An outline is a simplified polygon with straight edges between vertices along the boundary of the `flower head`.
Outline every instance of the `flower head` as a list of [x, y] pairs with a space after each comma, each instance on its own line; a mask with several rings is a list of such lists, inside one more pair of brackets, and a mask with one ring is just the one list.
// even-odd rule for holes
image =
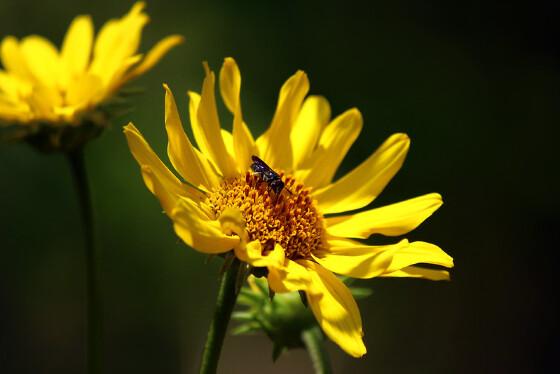
[[182, 42], [182, 37], [177, 35], [168, 36], [159, 42], [145, 55], [138, 53], [142, 30], [149, 20], [148, 15], [143, 10], [146, 5], [142, 2], [137, 2], [123, 18], [109, 20], [94, 39], [94, 28], [90, 16], [84, 15], [77, 16], [72, 22], [66, 34], [60, 50], [48, 40], [38, 35], [32, 35], [19, 40], [13, 36], [6, 36], [2, 41], [0, 47], [0, 55], [4, 71], [0, 69], [0, 125], [16, 125], [16, 132], [24, 137], [35, 134], [46, 126], [59, 136], [62, 128], [76, 127], [88, 124], [102, 126], [107, 122], [106, 114], [100, 106], [115, 96], [123, 85], [148, 71], [173, 47]]
[[[432, 193], [394, 204], [357, 213], [343, 213], [365, 207], [375, 199], [401, 167], [409, 147], [409, 138], [404, 134], [393, 134], [365, 161], [340, 179], [334, 180], [335, 171], [361, 130], [362, 118], [358, 109], [350, 109], [331, 120], [329, 103], [321, 96], [307, 96], [309, 83], [305, 72], [297, 71], [281, 88], [276, 109], [269, 128], [255, 140], [243, 118], [240, 99], [241, 77], [235, 61], [227, 57], [220, 71], [220, 93], [226, 106], [233, 115], [232, 133], [221, 128], [215, 101], [215, 75], [207, 66], [201, 94], [189, 92], [190, 121], [197, 148], [193, 145], [184, 131], [172, 93], [165, 84], [165, 125], [169, 139], [168, 155], [180, 178], [171, 172], [153, 151], [134, 125], [129, 123], [124, 129], [131, 151], [139, 164], [147, 187], [159, 199], [165, 212], [173, 221], [175, 232], [187, 244], [198, 251], [211, 254], [233, 251], [239, 259], [252, 266], [254, 273], [266, 275], [269, 286], [276, 293], [303, 291], [313, 314], [327, 336], [352, 356], [359, 357], [366, 353], [359, 310], [351, 292], [334, 273], [355, 278], [390, 277], [413, 277], [437, 280], [449, 279], [446, 270], [420, 267], [416, 264], [432, 264], [449, 268], [453, 266], [453, 259], [436, 245], [423, 242], [410, 242], [404, 239], [393, 245], [368, 245], [354, 239], [365, 239], [374, 234], [400, 236], [416, 228], [442, 204], [441, 195]], [[251, 170], [253, 154], [263, 160], [284, 182], [285, 188], [277, 194], [263, 176]]]

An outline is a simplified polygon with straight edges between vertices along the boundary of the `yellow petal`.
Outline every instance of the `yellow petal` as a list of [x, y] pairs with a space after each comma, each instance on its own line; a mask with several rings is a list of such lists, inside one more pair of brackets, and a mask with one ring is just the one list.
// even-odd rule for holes
[[340, 237], [335, 237], [327, 236], [328, 251], [334, 253], [343, 252], [351, 248], [373, 248], [373, 246], [368, 245], [356, 240]]
[[169, 187], [165, 185], [163, 181], [159, 179], [156, 173], [149, 166], [143, 165], [141, 167], [143, 178], [146, 184], [151, 186], [152, 192], [156, 197], [159, 201], [165, 213], [170, 217], [178, 202], [181, 197], [176, 191]]
[[227, 153], [233, 158], [235, 157], [235, 153], [234, 149], [233, 138], [232, 133], [222, 128], [221, 131], [222, 140], [223, 140]]
[[237, 258], [253, 266], [279, 266], [283, 263], [285, 258], [283, 249], [279, 246], [275, 247], [270, 253], [264, 253], [258, 240], [249, 243], [249, 236], [246, 227], [246, 221], [240, 209], [235, 207], [228, 207], [220, 213], [218, 218], [223, 232], [227, 235], [237, 235], [240, 239], [238, 244], [234, 248], [234, 252]]
[[375, 277], [385, 273], [391, 264], [394, 255], [403, 245], [405, 246], [409, 243], [405, 240], [402, 242], [394, 245], [378, 246], [371, 246], [361, 245], [353, 247], [339, 247], [324, 251], [320, 255], [312, 257], [321, 265], [332, 272], [339, 274], [363, 279]]
[[99, 77], [89, 73], [85, 73], [71, 83], [68, 87], [66, 97], [66, 104], [70, 106], [83, 107], [87, 107], [88, 105], [97, 103], [104, 93], [103, 83]]
[[93, 50], [94, 64], [101, 64], [102, 59], [103, 59], [109, 54], [110, 50], [110, 45], [114, 44], [114, 39], [116, 39], [120, 26], [119, 20], [115, 19], [111, 19], [104, 24], [101, 28], [96, 38]]
[[184, 38], [179, 35], [172, 35], [165, 38], [160, 41], [147, 53], [145, 57], [140, 64], [130, 71], [123, 80], [128, 81], [137, 77], [143, 74], [154, 67], [171, 49], [180, 44], [184, 43]]
[[15, 106], [11, 103], [6, 103], [0, 96], [0, 116], [3, 120], [0, 123], [0, 127], [8, 123], [13, 122], [25, 123], [31, 120], [31, 114], [28, 108], [21, 105]]
[[23, 39], [21, 43], [21, 51], [26, 61], [26, 64], [34, 78], [42, 85], [49, 87], [55, 87], [60, 74], [60, 60], [58, 52], [55, 46], [48, 40], [40, 36], [32, 35]]
[[[189, 117], [192, 129], [196, 128], [199, 129], [202, 128], [198, 119], [197, 114], [201, 99], [200, 95], [194, 92], [190, 91], [186, 94], [188, 94], [189, 100]], [[223, 178], [223, 176], [212, 161], [212, 160], [208, 158], [208, 154], [201, 152], [197, 150], [200, 155], [201, 159], [206, 159], [210, 168], [219, 179]], [[210, 173], [207, 175], [211, 175]]]
[[136, 17], [142, 14], [142, 13], [146, 7], [146, 2], [142, 1], [138, 1], [133, 4], [133, 5], [129, 11], [122, 19], [124, 20], [124, 19]]
[[443, 204], [440, 194], [434, 193], [430, 193], [425, 195], [382, 207], [350, 215], [339, 216], [325, 219], [328, 233], [334, 236], [357, 238], [366, 238], [375, 233], [391, 236], [396, 236], [405, 234], [411, 231], [417, 227]]
[[390, 273], [417, 264], [429, 264], [443, 266], [451, 269], [454, 266], [452, 257], [451, 257], [440, 248], [434, 244], [418, 241], [415, 242], [407, 243], [407, 245], [401, 247], [394, 253], [391, 265], [387, 268], [387, 272]]
[[234, 116], [233, 127], [233, 145], [234, 153], [238, 166], [238, 170], [242, 172], [248, 169], [251, 163], [251, 156], [257, 153], [254, 139], [247, 125], [243, 122], [240, 97], [241, 81], [241, 76], [238, 66], [233, 58], [226, 58], [220, 71], [220, 89], [223, 100], [227, 107]]
[[142, 60], [143, 56], [141, 54], [137, 54], [126, 58], [117, 66], [115, 66], [115, 70], [110, 73], [102, 74], [106, 88], [103, 98], [109, 97], [115, 93], [122, 85], [126, 83], [123, 78], [123, 77], [130, 68], [135, 65]]
[[281, 169], [288, 171], [293, 170], [292, 147], [290, 137], [292, 127], [300, 111], [303, 100], [309, 89], [309, 82], [306, 74], [302, 71], [298, 71], [284, 83], [280, 91], [277, 107], [269, 129], [262, 135], [258, 138], [256, 143], [259, 150], [259, 154], [264, 161], [274, 168]]
[[83, 15], [75, 18], [72, 22], [68, 30], [64, 39], [61, 51], [61, 59], [65, 65], [65, 73], [69, 75], [69, 76], [82, 74], [87, 68], [89, 64], [92, 50], [93, 38], [93, 24], [90, 16]]
[[309, 96], [305, 100], [292, 129], [290, 137], [292, 145], [294, 170], [297, 170], [311, 155], [314, 150], [320, 136], [324, 128], [330, 119], [331, 111], [328, 101], [323, 96]]
[[147, 14], [143, 13], [146, 4], [143, 2], [136, 2], [132, 7], [128, 13], [119, 19], [108, 21], [101, 29], [97, 38], [94, 51], [96, 55], [98, 54], [106, 59], [105, 63], [109, 66], [113, 66], [117, 65], [122, 61], [135, 54], [140, 44], [142, 30], [149, 20]]
[[[120, 36], [121, 24], [120, 20], [112, 19], [104, 24], [98, 34], [94, 44], [92, 60], [90, 68], [90, 72], [100, 77], [104, 83], [109, 82], [115, 71], [117, 66], [122, 63], [122, 52], [117, 51], [118, 47], [118, 40]], [[114, 59], [111, 59], [111, 50], [116, 54]]]
[[217, 218], [220, 223], [223, 232], [228, 235], [235, 235], [239, 236], [241, 240], [240, 245], [246, 245], [248, 242], [248, 235], [246, 231], [246, 222], [240, 209], [235, 207], [226, 207], [220, 214]]
[[200, 103], [201, 98], [199, 94], [195, 92], [192, 91], [188, 91], [187, 94], [189, 98], [189, 117], [192, 129], [193, 128], [200, 128], [201, 126], [198, 122], [197, 114]]
[[233, 145], [238, 168], [242, 172], [248, 170], [252, 162], [250, 157], [258, 153], [255, 141], [248, 127], [243, 121], [241, 113], [241, 107], [239, 106], [234, 114], [233, 131]]
[[410, 140], [406, 134], [395, 134], [390, 137], [365, 161], [353, 170], [335, 182], [322, 189], [318, 190], [313, 194], [316, 199], [323, 214], [335, 213], [358, 209], [367, 205], [373, 201], [381, 192], [392, 178], [399, 170], [403, 163], [409, 148]]
[[273, 250], [268, 253], [263, 253], [263, 249], [259, 240], [251, 241], [243, 248], [236, 248], [235, 251], [236, 255], [240, 260], [249, 264], [255, 267], [272, 267], [276, 268], [282, 266], [284, 262], [285, 256], [283, 248], [278, 244], [275, 245]]
[[329, 270], [339, 274], [359, 278], [371, 278], [398, 271], [416, 264], [428, 264], [449, 267], [453, 267], [453, 259], [437, 246], [423, 242], [409, 242], [405, 239], [396, 244], [379, 246], [371, 246], [360, 244], [347, 244], [336, 240], [328, 242], [331, 247], [314, 257], [316, 261]]
[[307, 268], [289, 259], [285, 259], [283, 266], [269, 266], [268, 269], [269, 273], [267, 278], [271, 289], [277, 293], [284, 293], [294, 291], [309, 289], [311, 280], [310, 273]]
[[21, 52], [20, 45], [16, 38], [12, 36], [6, 36], [2, 41], [0, 48], [0, 52], [1, 56], [2, 64], [6, 71], [17, 76], [21, 78], [30, 78], [30, 73], [25, 59]]
[[239, 104], [240, 99], [241, 79], [240, 71], [234, 59], [230, 57], [225, 59], [221, 69], [219, 78], [220, 80], [220, 91], [224, 102], [226, 106], [231, 113], [235, 113], [236, 109]]
[[174, 223], [174, 229], [177, 234], [187, 245], [200, 252], [213, 254], [226, 252], [232, 249], [239, 244], [239, 237], [227, 235], [223, 233], [221, 225], [218, 221], [207, 219], [203, 219], [204, 213], [194, 202], [188, 199], [180, 199], [177, 206], [173, 211], [171, 217]]
[[27, 99], [29, 106], [36, 117], [42, 120], [50, 122], [58, 122], [58, 119], [54, 112], [54, 109], [62, 104], [62, 99], [58, 91], [53, 87], [46, 86], [40, 83], [36, 83], [31, 94]]
[[317, 188], [325, 185], [331, 182], [338, 167], [351, 146], [358, 136], [363, 126], [363, 120], [360, 112], [355, 108], [347, 111], [335, 118], [325, 129], [320, 138], [317, 150], [316, 150], [308, 161], [301, 166], [306, 171], [296, 174], [296, 177], [308, 186]]
[[335, 276], [330, 272], [319, 265], [310, 261], [301, 261], [310, 271], [312, 283], [306, 293], [309, 305], [322, 329], [328, 337], [342, 348], [347, 353], [355, 357], [362, 357], [366, 352], [366, 348], [362, 339], [363, 334], [361, 316], [357, 305], [348, 288]]
[[14, 75], [8, 73], [4, 71], [0, 70], [0, 97], [11, 102], [20, 102], [23, 97], [28, 95], [22, 94], [22, 91], [26, 91], [30, 92], [30, 88], [18, 78]]
[[165, 95], [165, 125], [169, 141], [167, 150], [171, 162], [176, 169], [186, 181], [197, 187], [205, 190], [209, 190], [219, 183], [219, 177], [214, 173], [205, 157], [198, 152], [192, 145], [185, 132], [179, 115], [174, 97], [168, 86], [164, 83]]
[[[196, 199], [201, 199], [200, 194], [192, 188], [180, 182], [163, 163], [153, 151], [136, 127], [131, 123], [124, 127], [124, 132], [130, 149], [134, 157], [142, 169], [142, 173], [144, 181], [149, 190], [159, 198], [162, 205], [169, 215], [175, 204], [175, 200], [180, 196], [185, 196]], [[162, 186], [160, 195], [156, 195], [156, 182]]]
[[140, 42], [142, 29], [148, 21], [148, 16], [142, 12], [145, 6], [144, 2], [137, 2], [125, 16], [120, 19], [114, 19], [107, 22], [101, 29], [96, 40], [94, 48], [93, 60], [91, 66], [91, 71], [101, 77], [103, 81], [107, 84], [113, 79], [115, 74], [128, 59], [136, 53]]
[[411, 266], [389, 273], [382, 274], [381, 277], [402, 277], [419, 278], [437, 281], [445, 280], [446, 281], [450, 280], [450, 276], [448, 271], [442, 270], [432, 269], [428, 269], [415, 266]]
[[[201, 151], [210, 158], [225, 177], [233, 177], [237, 175], [237, 167], [227, 151], [221, 135], [221, 130], [216, 105], [214, 92], [215, 86], [215, 78], [214, 74], [205, 62], [204, 66], [206, 74], [203, 84], [202, 92], [196, 113], [196, 121], [191, 121], [192, 130], [197, 143]], [[191, 103], [193, 102], [191, 96]]]

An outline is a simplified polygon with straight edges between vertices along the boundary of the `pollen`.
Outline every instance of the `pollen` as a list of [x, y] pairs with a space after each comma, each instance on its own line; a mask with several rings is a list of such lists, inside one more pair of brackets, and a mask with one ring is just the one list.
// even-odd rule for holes
[[268, 184], [259, 177], [248, 172], [243, 176], [226, 180], [209, 195], [207, 202], [217, 218], [225, 208], [231, 207], [238, 208], [242, 213], [246, 223], [246, 228], [250, 241], [260, 240], [264, 253], [272, 250], [277, 242], [285, 251], [286, 257], [293, 260], [310, 258], [311, 254], [321, 249], [324, 233], [322, 217], [317, 211], [313, 200], [309, 195], [310, 190], [302, 184], [297, 182], [293, 177], [280, 175], [285, 184], [284, 188], [278, 196]]

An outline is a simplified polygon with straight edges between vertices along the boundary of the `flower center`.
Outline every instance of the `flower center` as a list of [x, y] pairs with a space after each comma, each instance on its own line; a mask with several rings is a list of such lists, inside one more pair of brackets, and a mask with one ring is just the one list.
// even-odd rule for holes
[[301, 183], [297, 183], [291, 176], [284, 176], [280, 174], [285, 185], [284, 190], [277, 196], [266, 181], [257, 175], [247, 172], [246, 175], [226, 180], [210, 194], [207, 201], [217, 218], [225, 208], [234, 207], [240, 210], [246, 222], [246, 228], [250, 241], [259, 240], [263, 248], [263, 252], [271, 251], [276, 243], [280, 244], [285, 251], [286, 257], [292, 260], [306, 258], [310, 258], [310, 254], [320, 249], [323, 239], [323, 226], [322, 217], [317, 211], [307, 189]]

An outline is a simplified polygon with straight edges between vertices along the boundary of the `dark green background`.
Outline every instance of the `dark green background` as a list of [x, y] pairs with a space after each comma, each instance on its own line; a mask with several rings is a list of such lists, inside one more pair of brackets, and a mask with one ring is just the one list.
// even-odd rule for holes
[[[327, 96], [336, 114], [356, 105], [366, 119], [362, 134], [343, 163], [340, 174], [364, 160], [389, 134], [404, 130], [413, 140], [405, 166], [374, 205], [390, 203], [436, 190], [444, 195], [445, 206], [409, 238], [437, 243], [455, 258], [452, 283], [437, 283], [408, 279], [376, 279], [359, 283], [373, 288], [374, 296], [360, 302], [368, 354], [363, 360], [352, 359], [330, 343], [335, 372], [392, 373], [532, 372], [547, 369], [560, 353], [554, 281], [558, 256], [558, 166], [556, 128], [559, 124], [560, 40], [556, 20], [560, 8], [552, 2], [503, 3], [430, 1], [421, 3], [401, 1], [360, 5], [349, 2], [294, 3], [181, 1], [177, 2], [150, 1], [147, 9], [153, 20], [144, 32], [143, 51], [165, 35], [178, 32], [188, 39], [136, 84], [147, 89], [135, 99], [136, 111], [115, 121], [113, 127], [86, 148], [95, 206], [106, 326], [106, 365], [108, 373], [194, 373], [214, 304], [219, 260], [206, 265], [204, 256], [185, 247], [175, 238], [169, 221], [141, 181], [138, 168], [128, 150], [120, 127], [131, 119], [163, 158], [166, 140], [163, 124], [163, 81], [174, 90], [186, 124], [186, 90], [200, 90], [203, 59], [217, 71], [226, 55], [235, 57], [242, 71], [244, 114], [256, 134], [268, 126], [281, 83], [299, 68], [310, 76], [311, 93]], [[68, 169], [63, 156], [39, 154], [25, 144], [0, 146], [0, 371], [4, 373], [75, 373], [83, 370], [84, 261], [79, 215]], [[0, 36], [39, 33], [59, 43], [75, 14], [92, 13], [97, 28], [110, 17], [123, 15], [131, 1], [0, 1]], [[303, 373], [312, 370], [304, 351], [291, 352], [272, 365], [271, 345], [265, 337], [228, 337], [220, 366], [225, 373]]]

